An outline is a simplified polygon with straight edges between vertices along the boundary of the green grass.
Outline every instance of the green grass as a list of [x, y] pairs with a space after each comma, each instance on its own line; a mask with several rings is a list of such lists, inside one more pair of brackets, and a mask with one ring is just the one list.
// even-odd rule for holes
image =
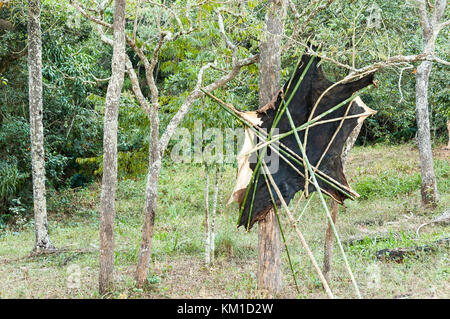
[[[359, 177], [357, 182], [355, 183], [354, 188], [360, 195], [360, 200], [369, 200], [382, 197], [395, 197], [401, 195], [407, 195], [411, 194], [416, 190], [420, 188], [421, 180], [420, 173], [418, 172], [410, 173], [408, 170], [409, 166], [400, 163], [390, 169], [381, 171], [375, 176], [368, 175]], [[434, 166], [440, 192], [444, 192], [450, 188], [450, 166], [447, 160], [435, 160], [435, 164]]]
[[[204, 244], [204, 173], [201, 167], [174, 164], [167, 161], [162, 169], [149, 276], [150, 289], [135, 289], [133, 277], [140, 244], [144, 202], [145, 178], [121, 180], [117, 192], [115, 228], [115, 288], [108, 298], [256, 298], [265, 296], [257, 289], [257, 226], [248, 233], [243, 229], [235, 229], [238, 212], [237, 205], [224, 206], [234, 185], [235, 169], [230, 166], [226, 168], [218, 209], [216, 228], [216, 262], [211, 268], [203, 264]], [[441, 198], [439, 205], [433, 210], [421, 207], [419, 169], [417, 150], [410, 145], [358, 147], [351, 152], [347, 172], [350, 185], [362, 196], [359, 200], [346, 202], [346, 207], [339, 210], [337, 225], [350, 264], [363, 296], [369, 298], [450, 298], [450, 269], [448, 245], [434, 251], [407, 258], [402, 264], [378, 261], [375, 255], [378, 250], [429, 244], [436, 240], [450, 236], [450, 227], [445, 225], [428, 225], [416, 239], [415, 231], [419, 225], [437, 216], [450, 207], [450, 186], [448, 153], [438, 153], [434, 162]], [[55, 246], [70, 249], [62, 253], [32, 258], [26, 258], [33, 246], [34, 234], [32, 219], [17, 229], [9, 228], [0, 232], [0, 298], [100, 298], [97, 288], [98, 272], [99, 221], [98, 210], [100, 185], [96, 183], [86, 188], [49, 193], [48, 200], [50, 237]], [[283, 247], [283, 291], [276, 297], [293, 298], [326, 298], [320, 282], [295, 233], [283, 212], [281, 218], [300, 291], [296, 292], [287, 258]], [[300, 220], [299, 226], [320, 266], [322, 262], [325, 231], [327, 226], [325, 213], [316, 195]], [[337, 245], [334, 252], [331, 288], [336, 296], [342, 298], [354, 298], [355, 294]], [[80, 288], [67, 288], [72, 276], [71, 269], [79, 269]], [[290, 204], [291, 209], [295, 207], [296, 197]]]

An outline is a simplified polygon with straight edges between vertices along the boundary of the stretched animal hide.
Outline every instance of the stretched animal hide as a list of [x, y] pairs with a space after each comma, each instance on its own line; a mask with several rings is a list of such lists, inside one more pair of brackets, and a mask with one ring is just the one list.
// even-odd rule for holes
[[[244, 145], [238, 157], [238, 172], [236, 185], [228, 203], [235, 201], [239, 204], [240, 208], [244, 205], [239, 225], [250, 229], [256, 221], [262, 220], [273, 205], [271, 198], [261, 167], [258, 168], [260, 175], [257, 182], [253, 204], [250, 212], [255, 179], [250, 180], [257, 161], [255, 153], [251, 155], [245, 155], [258, 141], [252, 131], [246, 127]], [[318, 169], [332, 179], [340, 183], [348, 194], [337, 190], [324, 181], [318, 179], [318, 183], [323, 190], [336, 201], [342, 204], [349, 194], [355, 197], [360, 197], [349, 186], [343, 171], [341, 156], [345, 142], [358, 123], [375, 112], [364, 104], [359, 97], [354, 100], [323, 117], [320, 121], [343, 117], [347, 111], [347, 116], [360, 115], [345, 120], [325, 155], [321, 161]], [[323, 74], [321, 68], [316, 66], [320, 59], [315, 58], [311, 64], [288, 107], [296, 128], [308, 121], [315, 104], [323, 92], [335, 83], [328, 80]], [[264, 129], [269, 132], [282, 99], [282, 94], [285, 94], [285, 101], [289, 98], [311, 58], [305, 55], [295, 73], [290, 87], [288, 81], [273, 100], [269, 104], [255, 112], [249, 112], [245, 113], [247, 120]], [[316, 166], [341, 122], [339, 120], [310, 127], [308, 131], [306, 153], [312, 166]], [[373, 83], [373, 73], [358, 80], [335, 86], [322, 97], [312, 117], [313, 118], [319, 115], [351, 97], [353, 93]], [[277, 172], [272, 172], [272, 176], [284, 199], [288, 205], [298, 191], [305, 188], [305, 178], [301, 176], [284, 160], [279, 158], [279, 166]], [[302, 158], [302, 156], [293, 133], [279, 141]], [[277, 124], [278, 134], [292, 130], [285, 112]], [[275, 191], [271, 185], [271, 191], [277, 205], [282, 205]], [[291, 160], [291, 163], [304, 175], [305, 169], [300, 165]], [[305, 129], [299, 132], [300, 140], [304, 143]], [[315, 191], [314, 185], [308, 183], [308, 193]], [[250, 187], [245, 204], [244, 199], [247, 187]], [[274, 155], [267, 147], [267, 153], [272, 159]]]

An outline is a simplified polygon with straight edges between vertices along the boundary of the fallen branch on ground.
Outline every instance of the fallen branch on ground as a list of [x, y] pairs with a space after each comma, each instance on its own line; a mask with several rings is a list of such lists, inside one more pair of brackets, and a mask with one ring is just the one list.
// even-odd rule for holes
[[66, 248], [62, 248], [60, 249], [54, 249], [37, 251], [33, 251], [28, 255], [27, 255], [22, 258], [28, 258], [39, 257], [45, 255], [49, 255], [65, 253], [69, 252], [70, 253], [86, 253], [95, 252], [99, 250], [98, 248], [82, 248], [74, 249]]
[[403, 262], [404, 258], [408, 256], [415, 256], [421, 252], [431, 252], [444, 245], [448, 245], [450, 242], [450, 236], [433, 242], [431, 244], [422, 246], [416, 246], [404, 248], [389, 249], [385, 249], [377, 251], [376, 254], [377, 259], [384, 261], [393, 261], [399, 263]]
[[420, 225], [416, 231], [417, 236], [419, 236], [420, 229], [427, 225], [429, 225], [435, 223], [450, 223], [450, 210], [445, 211], [443, 214], [429, 222]]

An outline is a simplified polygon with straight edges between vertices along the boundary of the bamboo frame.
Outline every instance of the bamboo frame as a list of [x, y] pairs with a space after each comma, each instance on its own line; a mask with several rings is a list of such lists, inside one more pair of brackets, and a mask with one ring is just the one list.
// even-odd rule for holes
[[[319, 277], [328, 296], [332, 299], [334, 299], [334, 296], [320, 268], [302, 233], [299, 229], [283, 197], [280, 192], [278, 187], [274, 181], [264, 161], [263, 163], [264, 172], [265, 170], [264, 176], [269, 178], [269, 180], [276, 192], [281, 201], [282, 205], [286, 212], [293, 227], [300, 239], [301, 243], [304, 248], [314, 267]], [[275, 208], [276, 206], [273, 196], [266, 178], [266, 182]]]
[[[320, 95], [318, 99], [315, 103], [308, 119], [308, 121], [310, 121], [316, 110], [320, 102], [327, 92], [328, 93], [333, 88], [337, 86], [342, 83], [347, 82], [355, 78], [364, 76], [368, 74], [373, 73], [373, 71], [366, 71], [366, 72], [347, 77], [333, 84], [329, 87]], [[305, 133], [303, 147], [306, 151], [307, 147], [307, 144], [309, 128], [308, 126], [305, 130]], [[308, 178], [306, 178], [305, 181], [305, 189], [307, 196], [308, 194]], [[305, 173], [306, 177], [308, 177], [307, 170]], [[317, 165], [317, 169], [319, 167], [318, 163]], [[323, 158], [324, 154], [322, 154]]]
[[[358, 298], [362, 299], [359, 288], [349, 264], [344, 250], [338, 234], [335, 225], [322, 194], [321, 190], [319, 186], [314, 172], [311, 167], [304, 148], [296, 131], [295, 135], [298, 145], [307, 165], [308, 170], [310, 173], [317, 191], [317, 192], [326, 212], [329, 223], [332, 229], [339, 246], [345, 262], [348, 273], [355, 288], [356, 293]], [[292, 128], [294, 127], [294, 123], [288, 109], [286, 113]]]
[[[264, 176], [279, 224], [283, 239], [288, 255], [289, 261], [297, 289], [297, 284], [286, 242], [278, 214], [278, 210], [269, 184], [269, 180], [275, 190], [287, 214], [292, 226], [296, 232], [314, 267], [320, 279], [327, 294], [330, 298], [334, 298], [327, 282], [317, 264], [314, 257], [301, 232], [298, 228], [297, 224], [305, 211], [312, 197], [308, 197], [307, 183], [311, 181], [314, 185], [321, 201], [345, 262], [346, 267], [358, 298], [362, 298], [359, 288], [349, 264], [337, 231], [322, 193], [325, 193], [336, 201], [336, 199], [320, 187], [317, 180], [318, 175], [326, 175], [318, 178], [320, 178], [328, 183], [334, 188], [340, 191], [344, 188], [352, 193], [352, 190], [331, 178], [319, 170], [319, 165], [341, 128], [345, 120], [353, 118], [371, 115], [366, 112], [358, 115], [348, 116], [348, 114], [351, 104], [349, 104], [344, 116], [319, 122], [320, 119], [355, 99], [358, 96], [365, 92], [369, 87], [364, 88], [347, 99], [332, 108], [313, 118], [311, 113], [308, 121], [296, 128], [289, 111], [288, 106], [311, 64], [314, 58], [311, 58], [307, 66], [286, 103], [284, 103], [284, 96], [275, 116], [269, 135], [259, 127], [248, 121], [243, 114], [231, 105], [224, 102], [208, 92], [201, 90], [206, 94], [221, 104], [227, 111], [252, 130], [263, 141], [251, 150], [242, 155], [248, 155], [262, 148], [262, 155], [258, 155], [258, 161], [246, 190], [245, 196], [240, 211], [239, 220], [241, 219], [243, 211], [250, 189], [250, 185], [255, 179], [250, 207], [250, 212], [252, 211], [257, 182], [260, 174], [256, 175], [259, 170], [262, 162]], [[263, 160], [267, 147], [271, 148], [284, 160], [300, 175], [305, 179], [305, 189], [299, 201], [296, 206], [296, 210], [304, 194], [309, 198], [297, 220], [293, 216], [271, 175], [266, 164]], [[298, 135], [298, 131], [305, 130], [305, 146], [307, 141], [307, 132], [310, 127], [341, 120], [341, 121], [315, 167], [310, 164], [307, 155]], [[291, 130], [285, 133], [272, 136], [272, 132], [285, 112], [291, 125]], [[301, 157], [279, 141], [283, 138], [292, 134], [294, 134], [303, 157]], [[301, 165], [301, 160], [305, 169], [305, 174], [303, 174], [285, 157], [279, 153], [282, 152], [296, 162]], [[319, 99], [314, 106], [314, 111], [321, 99], [330, 89], [343, 81], [339, 81], [322, 93]], [[248, 218], [247, 231], [250, 221], [251, 213]], [[293, 153], [293, 156], [289, 156], [286, 152]], [[280, 146], [283, 146], [287, 151], [282, 150]], [[288, 89], [292, 81], [291, 77]], [[355, 197], [348, 194], [350, 198]], [[309, 172], [310, 179], [307, 174]]]

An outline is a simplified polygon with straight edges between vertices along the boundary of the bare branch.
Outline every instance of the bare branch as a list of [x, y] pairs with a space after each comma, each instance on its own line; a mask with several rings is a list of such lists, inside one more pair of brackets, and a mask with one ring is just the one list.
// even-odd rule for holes
[[422, 28], [424, 34], [426, 38], [428, 34], [429, 35], [431, 35], [432, 29], [429, 18], [428, 17], [425, 0], [414, 0], [417, 2], [418, 6], [419, 18]]
[[434, 29], [438, 29], [438, 28], [440, 21], [444, 14], [445, 8], [447, 4], [447, 0], [437, 0], [435, 4], [435, 6], [431, 19], [431, 24]]
[[132, 85], [132, 89], [134, 94], [140, 105], [144, 110], [150, 118], [151, 111], [151, 108], [147, 100], [144, 96], [140, 87], [139, 81], [131, 61], [128, 56], [127, 54], [126, 56], [126, 68]]
[[215, 63], [207, 63], [206, 65], [202, 66], [198, 74], [196, 88], [195, 86], [195, 90], [199, 90], [201, 88], [203, 80], [205, 70], [215, 65]]
[[97, 25], [97, 29], [100, 35], [101, 41], [109, 45], [113, 46], [113, 40], [107, 37], [104, 33], [101, 25]]
[[138, 25], [139, 9], [141, 4], [141, 0], [138, 0], [136, 4], [135, 13], [135, 18], [133, 28], [133, 34], [132, 38], [134, 42], [136, 39], [137, 29]]
[[[146, 75], [146, 79], [150, 89], [152, 98], [152, 104], [154, 108], [159, 108], [158, 96], [158, 91], [153, 75], [153, 70], [157, 63], [158, 59], [158, 54], [163, 44], [166, 37], [167, 33], [161, 33], [159, 42], [153, 53], [153, 57], [151, 61], [149, 61], [142, 48], [143, 47], [138, 47], [134, 39], [132, 39], [126, 36], [126, 40], [128, 44], [134, 51], [138, 56], [142, 63], [143, 63]], [[76, 9], [84, 16], [91, 21], [96, 23], [101, 26], [104, 26], [108, 28], [112, 28], [112, 25], [98, 18], [92, 16], [87, 13], [76, 1], [70, 0], [71, 5]], [[104, 34], [100, 27], [99, 32], [101, 36], [102, 41], [111, 45], [112, 45], [112, 40], [108, 39]]]
[[313, 11], [310, 13], [303, 23], [299, 29], [299, 34], [302, 34], [309, 23], [320, 11], [325, 9], [331, 5], [335, 0], [328, 0], [327, 2], [319, 6]]
[[105, 0], [103, 1], [99, 3], [98, 3], [96, 11], [98, 13], [101, 15], [102, 15], [104, 11], [107, 7], [111, 5], [112, 1], [113, 0]]
[[443, 60], [441, 58], [434, 56], [434, 60], [437, 62], [445, 65], [450, 66], [450, 62]]
[[398, 103], [401, 103], [404, 99], [402, 90], [402, 86], [401, 85], [403, 72], [408, 69], [410, 69], [414, 67], [411, 65], [408, 66], [400, 69], [398, 84], [398, 88], [400, 96]]
[[[169, 123], [160, 140], [160, 148], [161, 154], [163, 154], [176, 128], [182, 120], [190, 108], [193, 103], [199, 98], [205, 94], [199, 89], [201, 88], [197, 85], [201, 82], [199, 73], [196, 90], [195, 88], [186, 99], [178, 111]], [[203, 88], [203, 90], [207, 92], [211, 92], [221, 87], [235, 78], [238, 74], [241, 68], [248, 65], [252, 64], [258, 61], [259, 55], [255, 55], [250, 57], [237, 61], [230, 72], [223, 76], [218, 80], [214, 82]]]
[[402, 55], [397, 55], [389, 58], [383, 61], [379, 61], [371, 64], [367, 66], [360, 68], [355, 68], [347, 64], [342, 63], [336, 60], [329, 57], [322, 53], [316, 52], [310, 47], [306, 44], [295, 40], [294, 41], [298, 44], [306, 48], [306, 53], [310, 55], [318, 57], [324, 60], [332, 63], [338, 66], [346, 69], [350, 71], [348, 77], [360, 74], [366, 74], [374, 72], [380, 69], [395, 66], [401, 64], [406, 64], [414, 62], [426, 60], [431, 61], [435, 61], [441, 63], [446, 64], [447, 62], [434, 56], [427, 53], [423, 53], [416, 55], [410, 55], [406, 56]]
[[220, 8], [215, 10], [218, 17], [219, 30], [221, 35], [225, 42], [227, 47], [232, 51], [232, 59], [234, 65], [237, 58], [237, 46], [232, 43], [227, 36], [225, 32], [223, 20], [222, 16], [220, 12], [221, 9]]
[[161, 34], [158, 44], [153, 53], [152, 61], [149, 61], [142, 48], [137, 46], [135, 42], [127, 37], [127, 42], [134, 51], [138, 56], [144, 66], [146, 76], [146, 80], [150, 90], [151, 94], [151, 98], [152, 104], [154, 108], [159, 109], [159, 103], [158, 98], [159, 94], [153, 74], [153, 72], [158, 60], [158, 55], [161, 48], [164, 42], [165, 34]]
[[296, 24], [295, 22], [298, 22], [298, 20], [301, 16], [298, 11], [295, 5], [292, 0], [288, 0], [288, 4], [290, 8], [294, 14], [294, 16], [295, 20], [294, 24]]
[[375, 72], [375, 71], [383, 68], [390, 67], [397, 64], [404, 63], [408, 63], [425, 60], [428, 60], [429, 56], [425, 53], [422, 53], [422, 54], [406, 56], [400, 55], [394, 56], [383, 61], [380, 61], [372, 64], [368, 66], [362, 68], [356, 69], [350, 73], [350, 75], [359, 74], [369, 72]]
[[110, 24], [102, 20], [92, 16], [88, 14], [84, 8], [76, 1], [72, 0], [70, 0], [70, 4], [76, 9], [85, 17], [91, 21], [92, 21], [98, 24], [109, 28], [112, 29], [112, 24]]
[[162, 3], [156, 2], [149, 0], [146, 1], [146, 2], [163, 8], [170, 12], [174, 17], [182, 33], [184, 33], [186, 32], [182, 23], [181, 20], [176, 12], [169, 7]]
[[[135, 40], [127, 36], [126, 40], [128, 44], [138, 56], [144, 66], [146, 77], [146, 81], [149, 86], [151, 94], [152, 107], [150, 107], [140, 88], [137, 76], [128, 57], [126, 63], [127, 70], [132, 84], [132, 89], [139, 103], [149, 116], [151, 121], [156, 121], [157, 113], [159, 108], [158, 91], [153, 74], [153, 72], [158, 60], [158, 55], [161, 48], [166, 41], [173, 40], [178, 36], [192, 32], [193, 29], [186, 31], [184, 29], [171, 39], [165, 31], [160, 31], [160, 38], [150, 61], [145, 54], [142, 48], [137, 45]], [[172, 118], [160, 139], [159, 148], [161, 156], [167, 147], [168, 143], [176, 128], [184, 117], [193, 103], [204, 94], [200, 89], [202, 84], [204, 72], [215, 64], [209, 63], [200, 68], [195, 89], [191, 92], [173, 118]], [[258, 61], [259, 55], [254, 55], [237, 61], [237, 46], [232, 43], [226, 36], [222, 17], [219, 10], [217, 10], [220, 32], [228, 48], [232, 49], [233, 59], [233, 67], [229, 72], [216, 81], [210, 84], [203, 89], [207, 92], [211, 92], [232, 80], [237, 76], [241, 68], [254, 63]], [[76, 1], [70, 0], [71, 4], [84, 16], [90, 20], [98, 24], [99, 33], [102, 41], [110, 45], [114, 43], [104, 33], [101, 26], [111, 28], [113, 26], [98, 18], [90, 16]]]

